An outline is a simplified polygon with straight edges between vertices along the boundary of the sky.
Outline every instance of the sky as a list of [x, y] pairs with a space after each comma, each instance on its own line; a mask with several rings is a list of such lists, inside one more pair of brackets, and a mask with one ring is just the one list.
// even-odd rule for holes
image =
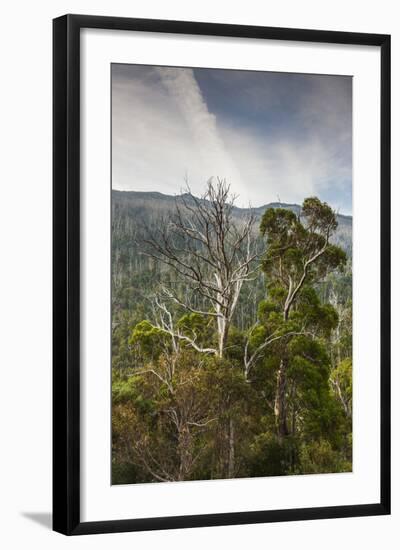
[[316, 75], [213, 69], [200, 69], [112, 64], [112, 187], [119, 190], [154, 191], [172, 195], [181, 194], [187, 181], [194, 195], [202, 195], [206, 181], [211, 177], [225, 178], [237, 196], [236, 205], [257, 207], [270, 202], [301, 203], [307, 196], [317, 196], [343, 214], [351, 214], [352, 206], [352, 78], [348, 76]]

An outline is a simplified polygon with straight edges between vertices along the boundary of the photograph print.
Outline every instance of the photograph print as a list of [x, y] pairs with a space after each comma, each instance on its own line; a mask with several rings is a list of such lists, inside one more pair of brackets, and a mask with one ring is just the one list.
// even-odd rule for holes
[[352, 77], [220, 69], [111, 64], [112, 221], [111, 225], [112, 435], [112, 485], [352, 472]]

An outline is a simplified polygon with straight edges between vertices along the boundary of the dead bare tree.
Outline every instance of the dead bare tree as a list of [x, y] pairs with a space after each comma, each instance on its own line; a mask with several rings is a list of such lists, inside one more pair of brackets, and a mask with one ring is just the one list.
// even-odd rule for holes
[[[253, 213], [239, 222], [233, 220], [235, 196], [230, 193], [230, 186], [223, 180], [218, 178], [215, 183], [211, 178], [207, 183], [206, 190], [202, 197], [198, 198], [192, 194], [188, 186], [186, 194], [177, 199], [173, 217], [161, 227], [156, 230], [148, 231], [145, 239], [146, 249], [144, 253], [173, 268], [179, 277], [191, 290], [191, 299], [182, 298], [172, 287], [162, 286], [163, 301], [159, 300], [155, 303], [164, 312], [164, 318], [169, 315], [165, 301], [171, 301], [189, 312], [211, 317], [215, 320], [218, 342], [215, 348], [202, 348], [197, 345], [196, 339], [180, 334], [174, 334], [177, 339], [186, 340], [187, 344], [200, 352], [214, 353], [217, 357], [223, 357], [232, 320], [238, 301], [243, 283], [252, 279], [258, 268], [252, 264], [257, 256], [253, 227], [255, 219]], [[196, 300], [206, 305], [202, 308], [196, 304]]]

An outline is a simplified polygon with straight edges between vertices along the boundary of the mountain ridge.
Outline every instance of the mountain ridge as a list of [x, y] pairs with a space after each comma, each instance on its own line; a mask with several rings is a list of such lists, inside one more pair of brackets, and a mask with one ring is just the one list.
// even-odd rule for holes
[[[174, 202], [177, 200], [190, 197], [190, 193], [183, 193], [179, 195], [171, 195], [155, 191], [138, 191], [128, 190], [130, 191], [112, 189], [112, 194], [118, 201], [118, 198], [143, 201], [156, 200], [160, 200], [166, 203]], [[272, 202], [256, 207], [242, 207], [234, 206], [235, 211], [240, 214], [244, 214], [251, 210], [256, 214], [260, 215], [270, 208], [279, 208], [290, 209], [298, 214], [301, 210], [301, 205], [294, 203]], [[337, 214], [338, 221], [346, 224], [352, 223], [352, 215]]]

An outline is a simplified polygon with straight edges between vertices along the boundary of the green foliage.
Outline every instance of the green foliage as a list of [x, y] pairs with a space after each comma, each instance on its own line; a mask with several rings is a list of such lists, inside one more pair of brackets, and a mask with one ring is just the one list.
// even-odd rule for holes
[[338, 400], [342, 406], [348, 418], [350, 421], [352, 409], [352, 358], [346, 358], [339, 363], [332, 371], [331, 375], [331, 379], [333, 386], [336, 391], [336, 395]]
[[312, 474], [338, 472], [352, 472], [352, 466], [351, 461], [345, 459], [342, 453], [333, 449], [328, 440], [320, 439], [307, 444], [303, 444], [300, 449], [299, 456], [299, 463], [297, 473]]
[[352, 396], [352, 362], [351, 358], [345, 358], [332, 372], [332, 378], [335, 378], [341, 386], [343, 395], [346, 400], [351, 400]]
[[298, 443], [295, 438], [289, 437], [282, 441], [273, 433], [267, 432], [256, 436], [250, 447], [251, 451], [248, 461], [249, 472], [252, 477], [275, 476], [287, 475], [293, 472], [294, 465], [298, 459]]
[[263, 216], [260, 226], [260, 233], [267, 238], [267, 247], [262, 263], [262, 269], [272, 280], [272, 285], [287, 283], [289, 277], [296, 285], [304, 274], [308, 284], [327, 275], [331, 271], [335, 269], [343, 269], [346, 262], [346, 254], [341, 248], [329, 243], [329, 238], [337, 227], [336, 217], [331, 208], [316, 197], [313, 197], [305, 200], [302, 207], [301, 216], [296, 216], [292, 211], [280, 208], [267, 210]]
[[196, 336], [196, 342], [201, 346], [211, 345], [215, 343], [215, 338], [213, 320], [197, 313], [189, 313], [181, 316], [177, 323], [177, 327], [181, 332], [189, 337]]
[[[112, 478], [114, 484], [238, 477], [253, 477], [352, 471], [352, 381], [351, 264], [342, 248], [329, 242], [338, 225], [333, 210], [317, 198], [312, 197], [305, 200], [299, 213], [285, 208], [269, 208], [262, 217], [259, 231], [265, 249], [260, 262], [261, 271], [251, 284], [243, 286], [236, 311], [229, 328], [223, 356], [197, 351], [187, 340], [193, 339], [198, 347], [217, 348], [216, 318], [185, 310], [177, 304], [171, 309], [176, 330], [182, 338], [172, 342], [171, 335], [154, 325], [151, 309], [142, 294], [157, 291], [160, 284], [173, 286], [178, 297], [188, 292], [185, 283], [155, 261], [138, 254], [123, 217], [116, 217], [113, 233], [113, 267], [113, 329], [112, 352]], [[244, 354], [253, 354], [261, 349], [247, 374], [244, 367]], [[280, 391], [286, 430], [281, 430], [277, 410]], [[195, 302], [196, 308], [206, 312], [207, 302]], [[156, 217], [148, 222], [158, 224]]]
[[135, 346], [137, 344], [144, 355], [148, 357], [157, 357], [161, 353], [163, 344], [166, 340], [165, 334], [147, 320], [143, 320], [135, 326], [128, 341], [131, 346]]

